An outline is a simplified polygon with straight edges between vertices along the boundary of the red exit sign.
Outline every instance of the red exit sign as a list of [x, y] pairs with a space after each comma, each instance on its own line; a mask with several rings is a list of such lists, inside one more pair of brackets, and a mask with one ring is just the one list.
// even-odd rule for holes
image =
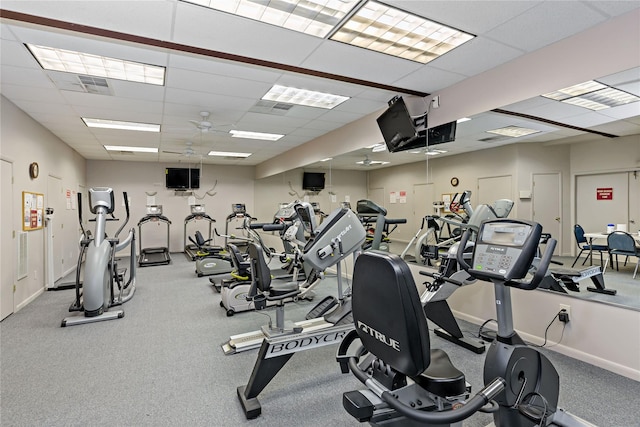
[[613, 196], [613, 188], [597, 188], [596, 191], [596, 199], [599, 200], [612, 200]]

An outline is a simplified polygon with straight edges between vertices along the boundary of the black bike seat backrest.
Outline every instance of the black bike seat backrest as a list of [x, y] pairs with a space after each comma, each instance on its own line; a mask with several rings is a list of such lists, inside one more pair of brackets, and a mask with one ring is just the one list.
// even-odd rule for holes
[[399, 372], [411, 377], [419, 375], [430, 365], [430, 344], [428, 326], [410, 269], [400, 257], [390, 253], [373, 250], [359, 255], [354, 266], [352, 301], [353, 317], [357, 332], [365, 348]]
[[267, 292], [271, 286], [271, 279], [270, 270], [265, 260], [263, 248], [258, 244], [250, 241], [248, 248], [249, 258], [250, 256], [253, 277], [256, 283], [257, 289], [263, 292]]

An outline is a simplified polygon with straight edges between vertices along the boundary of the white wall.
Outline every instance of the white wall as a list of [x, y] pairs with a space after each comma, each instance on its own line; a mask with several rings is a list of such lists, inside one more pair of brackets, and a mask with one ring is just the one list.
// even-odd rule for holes
[[[48, 194], [48, 179], [49, 175], [60, 178], [63, 188], [75, 191], [85, 183], [85, 160], [76, 152], [49, 131], [36, 122], [2, 95], [1, 100], [1, 114], [0, 157], [13, 163], [13, 194], [9, 197], [0, 194], [0, 204], [9, 203], [14, 207], [12, 222], [14, 233], [22, 232], [21, 214], [22, 196], [23, 191], [43, 193], [45, 197], [45, 206], [50, 206], [54, 197], [58, 199], [58, 205], [66, 207], [66, 194]], [[29, 258], [28, 276], [17, 281], [17, 274], [14, 270], [14, 280], [16, 287], [14, 298], [16, 311], [42, 292], [45, 284], [45, 229], [28, 231]], [[77, 210], [62, 209], [55, 212], [55, 222], [59, 227], [57, 237], [62, 241], [60, 247], [63, 252], [63, 272], [72, 271], [76, 265], [78, 254], [78, 228]], [[29, 176], [29, 165], [33, 162], [38, 162], [40, 169], [39, 178], [32, 180]], [[14, 246], [17, 251], [17, 238], [13, 238]], [[2, 256], [17, 256], [13, 254], [2, 254]]]
[[[184, 220], [190, 213], [189, 197], [184, 193], [166, 189], [165, 184], [165, 167], [189, 167], [188, 165], [176, 163], [166, 164], [142, 162], [108, 161], [88, 160], [87, 165], [87, 187], [113, 187], [116, 198], [115, 216], [124, 219], [125, 211], [122, 205], [122, 193], [126, 190], [130, 203], [131, 218], [126, 230], [134, 226], [138, 234], [137, 224], [139, 220], [146, 215], [147, 195], [155, 193], [155, 204], [163, 205], [163, 214], [172, 222], [170, 228], [170, 252], [180, 252], [184, 251]], [[253, 167], [211, 165], [203, 164], [199, 189], [193, 191], [196, 203], [205, 205], [206, 213], [217, 222], [213, 225], [221, 235], [225, 232], [226, 218], [231, 212], [231, 203], [246, 203], [247, 212], [253, 215], [254, 210], [254, 194]], [[166, 225], [147, 223], [142, 227], [143, 247], [166, 247]], [[193, 236], [196, 230], [200, 230], [204, 237], [208, 234], [208, 221], [191, 221], [187, 228], [187, 236]], [[108, 232], [111, 236], [120, 224], [108, 224]], [[223, 245], [222, 239], [216, 239], [215, 244]]]

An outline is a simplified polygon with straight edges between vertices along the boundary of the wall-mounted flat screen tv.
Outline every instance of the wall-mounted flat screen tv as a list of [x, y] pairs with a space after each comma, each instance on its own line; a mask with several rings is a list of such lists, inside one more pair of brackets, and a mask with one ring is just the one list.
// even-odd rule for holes
[[[426, 147], [427, 143], [424, 131], [418, 131], [414, 120], [409, 113], [402, 97], [398, 97], [394, 102], [389, 105], [388, 109], [377, 118], [377, 122], [388, 150], [391, 153], [419, 148]], [[419, 118], [425, 122], [421, 127], [426, 127], [426, 115]]]
[[452, 122], [448, 123], [428, 129], [428, 146], [439, 144], [455, 141], [457, 121]]
[[200, 189], [200, 169], [184, 168], [165, 168], [166, 188], [169, 189], [175, 189], [179, 190], [196, 189]]
[[309, 172], [303, 172], [303, 180], [302, 187], [304, 190], [317, 191], [324, 189], [325, 185], [325, 173]]

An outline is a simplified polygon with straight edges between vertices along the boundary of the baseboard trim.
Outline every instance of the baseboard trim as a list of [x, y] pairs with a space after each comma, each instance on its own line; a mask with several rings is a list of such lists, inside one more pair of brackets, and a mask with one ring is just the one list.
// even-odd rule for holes
[[45, 287], [41, 288], [27, 299], [17, 305], [16, 308], [15, 312], [17, 312], [33, 301], [39, 296], [44, 293]]
[[[582, 351], [577, 349], [560, 344], [548, 349], [576, 359], [610, 371], [617, 374], [630, 378], [636, 381], [640, 381], [640, 371], [588, 353]], [[480, 319], [474, 316], [471, 316], [464, 313], [452, 310], [455, 317], [472, 323], [478, 325], [484, 323], [485, 319]], [[519, 332], [520, 336], [527, 341], [538, 345], [542, 345], [544, 341], [542, 338], [529, 334]]]

